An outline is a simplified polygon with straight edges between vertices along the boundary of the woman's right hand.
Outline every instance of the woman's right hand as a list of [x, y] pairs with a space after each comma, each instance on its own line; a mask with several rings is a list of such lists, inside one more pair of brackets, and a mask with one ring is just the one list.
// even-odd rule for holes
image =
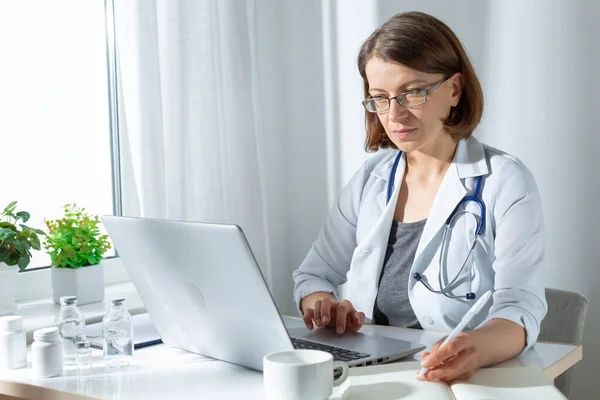
[[351, 331], [356, 332], [361, 328], [365, 320], [365, 314], [356, 310], [349, 300], [337, 301], [331, 294], [318, 292], [309, 295], [302, 299], [303, 320], [308, 329], [311, 330], [315, 327], [323, 327], [327, 326], [335, 329], [337, 333], [342, 333], [346, 331]]

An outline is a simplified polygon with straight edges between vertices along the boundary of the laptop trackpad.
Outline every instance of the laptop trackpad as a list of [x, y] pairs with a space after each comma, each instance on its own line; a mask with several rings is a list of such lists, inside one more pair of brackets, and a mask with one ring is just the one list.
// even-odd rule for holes
[[365, 339], [365, 335], [352, 332], [346, 332], [343, 334], [338, 334], [334, 329], [326, 328], [317, 329], [310, 331], [305, 328], [293, 328], [288, 330], [289, 334], [291, 337], [338, 347], [351, 347], [363, 345]]
[[384, 337], [352, 332], [346, 332], [342, 334], [338, 334], [335, 330], [327, 328], [310, 331], [305, 328], [292, 328], [288, 330], [290, 336], [295, 338], [347, 349], [363, 352], [371, 354], [376, 353], [389, 353], [393, 354], [407, 351], [415, 347], [411, 342]]

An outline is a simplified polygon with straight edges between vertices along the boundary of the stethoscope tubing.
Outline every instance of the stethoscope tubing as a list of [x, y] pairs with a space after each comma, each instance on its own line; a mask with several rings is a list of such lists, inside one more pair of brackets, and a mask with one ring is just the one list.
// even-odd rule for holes
[[[469, 276], [469, 292], [465, 295], [461, 296], [457, 296], [447, 293], [461, 275], [475, 247], [484, 228], [486, 219], [486, 209], [484, 204], [479, 195], [481, 188], [482, 176], [478, 176], [476, 180], [475, 188], [472, 195], [467, 195], [459, 202], [445, 222], [444, 232], [442, 240], [442, 247], [440, 253], [438, 279], [440, 290], [435, 290], [427, 281], [425, 276], [418, 273], [413, 274], [413, 278], [420, 282], [429, 290], [434, 293], [443, 295], [448, 298], [455, 299], [461, 299], [466, 297], [467, 300], [474, 300], [476, 296], [471, 289], [471, 276]], [[453, 280], [445, 286], [442, 283], [442, 275], [446, 265], [442, 260], [447, 250], [446, 239], [453, 218], [460, 214], [458, 211], [461, 204], [472, 201], [478, 204], [481, 213], [478, 221], [474, 239], [467, 255], [459, 271]], [[395, 158], [390, 174], [387, 187], [387, 196], [386, 205], [390, 201], [393, 192], [397, 168], [403, 152], [399, 151]]]

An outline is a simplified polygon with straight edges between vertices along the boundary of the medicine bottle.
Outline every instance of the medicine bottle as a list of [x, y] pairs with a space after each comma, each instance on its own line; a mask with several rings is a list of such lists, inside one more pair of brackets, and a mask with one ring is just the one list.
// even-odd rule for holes
[[56, 327], [37, 329], [34, 333], [34, 341], [31, 346], [32, 356], [32, 367], [35, 374], [39, 377], [50, 377], [62, 375], [63, 370], [63, 342], [58, 330]]
[[21, 316], [4, 316], [0, 318], [0, 370], [10, 370], [23, 368], [27, 366], [26, 334], [23, 328], [23, 321]]

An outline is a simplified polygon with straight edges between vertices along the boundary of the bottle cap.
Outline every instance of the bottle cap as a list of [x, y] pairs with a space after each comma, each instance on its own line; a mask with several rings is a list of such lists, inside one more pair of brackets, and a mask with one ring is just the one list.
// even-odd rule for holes
[[47, 341], [58, 341], [60, 338], [58, 328], [54, 327], [47, 327], [49, 328], [44, 328], [36, 330], [34, 333], [34, 340]]
[[60, 304], [63, 305], [72, 305], [77, 304], [77, 296], [61, 296], [60, 299]]
[[22, 329], [23, 325], [23, 320], [21, 316], [11, 315], [13, 316], [6, 316], [0, 317], [0, 332], [4, 332], [17, 331]]
[[79, 349], [86, 349], [90, 347], [91, 343], [89, 340], [84, 340], [86, 341], [80, 341], [76, 343], [76, 348]]
[[110, 301], [112, 305], [122, 305], [125, 300], [125, 298], [116, 298], [118, 299], [113, 299]]

